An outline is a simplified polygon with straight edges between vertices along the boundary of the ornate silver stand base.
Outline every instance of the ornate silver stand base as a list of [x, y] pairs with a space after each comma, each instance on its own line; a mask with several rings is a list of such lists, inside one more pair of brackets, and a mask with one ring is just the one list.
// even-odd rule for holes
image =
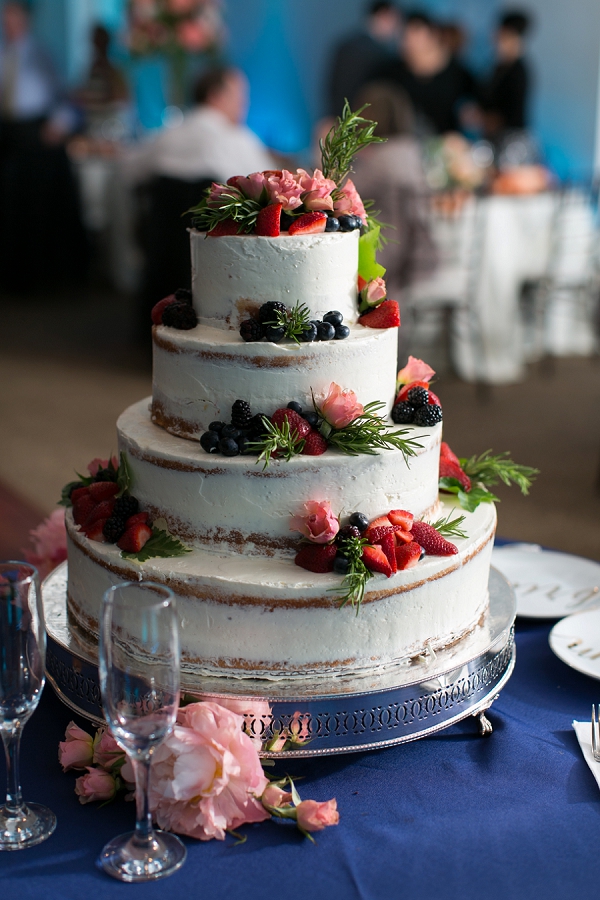
[[[306, 757], [373, 749], [418, 739], [473, 715], [478, 720], [480, 735], [489, 735], [493, 729], [485, 714], [512, 673], [515, 660], [514, 634], [515, 600], [511, 587], [497, 570], [491, 569], [489, 585], [490, 605], [484, 621], [471, 635], [444, 651], [428, 654], [367, 676], [335, 678], [330, 682], [273, 683], [260, 680], [236, 680], [223, 677], [197, 678], [183, 673], [182, 692], [194, 699], [215, 700], [244, 713], [246, 733], [262, 742], [262, 757]], [[57, 568], [44, 582], [44, 600], [48, 634], [47, 677], [61, 700], [75, 712], [98, 724], [103, 723], [95, 647], [68, 622], [66, 596], [67, 570], [66, 563]]]

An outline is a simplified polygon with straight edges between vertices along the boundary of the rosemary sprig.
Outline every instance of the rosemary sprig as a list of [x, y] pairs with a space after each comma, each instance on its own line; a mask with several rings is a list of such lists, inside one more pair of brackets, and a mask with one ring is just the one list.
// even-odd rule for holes
[[341, 587], [328, 589], [329, 591], [341, 594], [339, 605], [341, 609], [349, 602], [358, 614], [365, 592], [367, 581], [372, 577], [372, 573], [362, 561], [363, 548], [369, 543], [365, 538], [347, 538], [339, 542], [340, 549], [349, 560], [349, 569], [342, 582]]
[[305, 440], [300, 438], [296, 429], [291, 430], [289, 422], [286, 418], [279, 427], [265, 416], [263, 422], [267, 433], [261, 440], [248, 443], [247, 448], [249, 452], [259, 452], [257, 463], [264, 461], [263, 471], [267, 468], [272, 458], [275, 454], [283, 456], [287, 462], [301, 452], [305, 444]]
[[416, 456], [417, 450], [422, 448], [422, 444], [413, 438], [408, 438], [404, 436], [410, 432], [406, 429], [390, 432], [384, 419], [376, 413], [384, 407], [383, 402], [373, 401], [365, 406], [363, 413], [342, 429], [335, 429], [324, 420], [320, 424], [319, 429], [330, 445], [347, 454], [355, 456], [361, 454], [376, 455], [380, 449], [397, 449], [401, 451], [407, 464], [410, 457]]
[[384, 142], [384, 138], [378, 137], [374, 133], [377, 123], [361, 117], [360, 113], [367, 108], [368, 103], [353, 113], [346, 98], [341, 116], [337, 120], [337, 124], [332, 127], [324, 139], [319, 141], [322, 163], [321, 167], [324, 176], [331, 179], [340, 187], [350, 171], [353, 158], [361, 149], [370, 144]]
[[285, 337], [294, 341], [299, 344], [299, 337], [310, 323], [311, 313], [307, 306], [297, 301], [295, 305], [292, 309], [285, 312], [281, 310], [275, 310], [275, 319], [264, 323], [267, 325], [273, 325], [276, 327], [281, 327], [285, 329]]
[[430, 525], [446, 538], [452, 536], [462, 538], [467, 538], [466, 532], [460, 527], [465, 520], [466, 516], [462, 515], [457, 516], [455, 519], [451, 519], [452, 513], [449, 513], [446, 517], [439, 519]]
[[219, 196], [219, 205], [209, 205], [208, 201], [212, 188], [206, 188], [205, 196], [197, 206], [190, 208], [187, 212], [194, 216], [194, 225], [201, 230], [209, 232], [213, 230], [217, 224], [225, 220], [232, 219], [239, 224], [238, 233], [249, 232], [253, 229], [258, 215], [263, 205], [259, 201], [248, 198], [234, 186], [221, 186], [226, 188]]
[[475, 455], [470, 458], [461, 458], [460, 463], [463, 470], [472, 480], [480, 483], [485, 486], [492, 486], [501, 481], [506, 485], [516, 484], [524, 495], [527, 495], [535, 478], [539, 473], [538, 469], [518, 464], [507, 458], [508, 452], [492, 456], [492, 451], [488, 450], [480, 455]]

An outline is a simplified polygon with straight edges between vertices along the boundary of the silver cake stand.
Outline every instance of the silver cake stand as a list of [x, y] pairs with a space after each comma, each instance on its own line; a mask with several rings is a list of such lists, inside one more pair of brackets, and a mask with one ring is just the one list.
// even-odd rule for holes
[[[335, 677], [328, 683], [304, 680], [280, 682], [219, 677], [198, 677], [182, 672], [182, 691], [187, 698], [207, 700], [236, 700], [245, 717], [245, 731], [261, 742], [263, 757], [308, 757], [367, 750], [415, 740], [443, 729], [470, 716], [477, 718], [480, 734], [489, 735], [493, 729], [485, 714], [513, 672], [515, 660], [514, 629], [516, 602], [511, 586], [497, 570], [491, 569], [489, 585], [490, 605], [483, 622], [467, 637], [441, 652], [426, 654], [368, 675]], [[43, 593], [48, 636], [47, 677], [62, 702], [76, 713], [99, 725], [103, 723], [95, 646], [67, 620], [67, 563], [63, 563], [45, 580]]]

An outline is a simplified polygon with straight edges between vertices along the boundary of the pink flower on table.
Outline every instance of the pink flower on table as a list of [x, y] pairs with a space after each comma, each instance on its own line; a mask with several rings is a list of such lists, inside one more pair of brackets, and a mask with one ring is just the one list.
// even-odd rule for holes
[[362, 415], [364, 409], [363, 405], [359, 403], [354, 392], [350, 390], [343, 391], [341, 387], [335, 383], [331, 383], [329, 390], [327, 395], [320, 405], [320, 411], [328, 423], [337, 429], [343, 428], [358, 417]]
[[366, 283], [368, 284], [360, 291], [361, 299], [363, 300], [371, 306], [376, 306], [387, 297], [386, 285], [384, 279], [380, 277], [378, 277]]
[[310, 723], [311, 717], [309, 713], [301, 713], [300, 711], [296, 711], [293, 715], [289, 728], [290, 733], [294, 738], [296, 743], [303, 743], [310, 739]]
[[274, 784], [268, 784], [263, 793], [261, 798], [262, 802], [268, 806], [279, 808], [292, 802], [292, 796], [291, 792], [284, 791], [278, 786]]
[[94, 478], [100, 469], [106, 469], [111, 461], [113, 466], [116, 470], [119, 465], [117, 457], [113, 455], [110, 460], [108, 459], [95, 458], [89, 463], [87, 467], [89, 474]]
[[94, 740], [93, 758], [93, 762], [107, 771], [111, 771], [115, 765], [121, 762], [125, 756], [125, 752], [121, 749], [112, 735], [107, 729], [100, 728], [98, 731]]
[[302, 205], [301, 196], [303, 189], [292, 172], [284, 169], [280, 172], [275, 171], [263, 173], [267, 176], [267, 182], [266, 186], [270, 203], [282, 202], [283, 206], [283, 210], [288, 212]]
[[191, 704], [180, 709], [174, 730], [157, 749], [153, 759], [150, 784], [150, 806], [159, 827], [203, 840], [214, 838], [224, 839], [227, 829], [234, 829], [246, 822], [258, 822], [270, 817], [259, 800], [269, 782], [263, 772], [255, 745], [244, 732], [242, 717], [212, 701]]
[[365, 224], [367, 220], [367, 214], [360, 196], [351, 179], [347, 179], [334, 204], [334, 210], [337, 215], [347, 214], [359, 216]]
[[312, 176], [303, 169], [297, 169], [296, 177], [304, 192], [301, 196], [304, 205], [306, 209], [311, 211], [320, 210], [333, 210], [333, 199], [331, 195], [332, 191], [337, 187], [333, 180], [325, 178], [320, 169], [315, 169]]
[[309, 832], [319, 831], [328, 826], [337, 825], [339, 822], [339, 814], [337, 810], [337, 803], [335, 799], [323, 802], [319, 802], [312, 800], [307, 800], [303, 801], [296, 807], [298, 828], [304, 831]]
[[337, 535], [340, 526], [339, 521], [332, 511], [329, 501], [308, 501], [303, 504], [306, 514], [291, 517], [290, 530], [298, 531], [312, 542], [320, 544], [328, 543]]
[[41, 579], [45, 578], [53, 569], [67, 558], [67, 543], [65, 523], [65, 512], [63, 508], [58, 508], [38, 526], [30, 531], [30, 539], [33, 545], [33, 549], [27, 549], [23, 551], [25, 560], [37, 568]]
[[429, 382], [436, 373], [428, 364], [421, 360], [410, 355], [406, 366], [398, 372], [397, 379], [398, 385], [407, 384], [417, 381]]
[[251, 199], [258, 200], [266, 186], [267, 179], [264, 173], [260, 172], [255, 172], [246, 177], [242, 176], [234, 176], [227, 180], [228, 185], [233, 185], [247, 197]]
[[75, 788], [75, 792], [79, 797], [80, 803], [85, 804], [94, 801], [106, 801], [111, 800], [115, 796], [117, 787], [115, 779], [111, 774], [100, 768], [91, 767], [87, 767], [87, 774], [76, 779]]
[[260, 751], [264, 739], [263, 735], [270, 726], [272, 719], [272, 708], [269, 702], [252, 699], [219, 698], [220, 705], [233, 712], [244, 717], [243, 730]]
[[92, 763], [93, 757], [93, 737], [71, 721], [67, 727], [65, 735], [65, 741], [59, 743], [59, 762], [62, 767], [64, 772], [74, 769], [85, 769]]

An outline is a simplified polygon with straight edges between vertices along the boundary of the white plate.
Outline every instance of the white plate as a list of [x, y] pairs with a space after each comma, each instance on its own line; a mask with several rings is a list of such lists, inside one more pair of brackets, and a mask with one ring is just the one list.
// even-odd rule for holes
[[549, 636], [550, 647], [561, 660], [571, 667], [593, 678], [600, 679], [600, 607], [563, 618], [554, 626]]
[[517, 615], [534, 618], [561, 618], [600, 602], [600, 563], [565, 553], [544, 550], [537, 545], [520, 543], [494, 548], [492, 555], [492, 564], [512, 583], [517, 599]]

